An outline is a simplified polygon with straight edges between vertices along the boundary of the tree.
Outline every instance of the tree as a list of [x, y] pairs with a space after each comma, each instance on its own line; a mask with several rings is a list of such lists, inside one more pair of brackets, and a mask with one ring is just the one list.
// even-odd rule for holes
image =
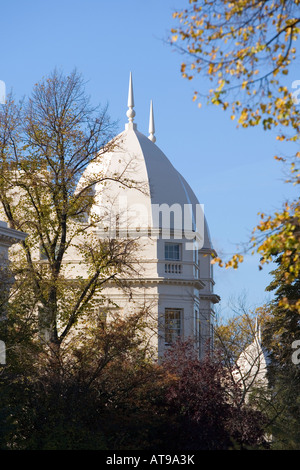
[[281, 256], [277, 260], [278, 267], [272, 272], [273, 276], [273, 280], [267, 288], [268, 291], [275, 291], [275, 296], [268, 306], [271, 313], [265, 325], [265, 339], [271, 352], [272, 357], [274, 362], [279, 366], [287, 367], [291, 360], [291, 347], [294, 341], [298, 340], [300, 332], [299, 315], [293, 308], [289, 309], [284, 307], [281, 299], [286, 299], [289, 305], [293, 305], [300, 299], [300, 278], [295, 279], [292, 284], [286, 284], [285, 279], [285, 270], [281, 263]]
[[[162, 373], [153, 360], [149, 332], [153, 326], [147, 306], [123, 318], [101, 291], [108, 281], [114, 281], [122, 288], [122, 277], [137, 271], [136, 254], [137, 240], [111, 237], [99, 238], [94, 231], [103, 220], [93, 209], [95, 201], [95, 189], [111, 183], [133, 187], [143, 191], [143, 184], [132, 179], [131, 160], [123, 165], [118, 173], [105, 173], [101, 170], [84, 171], [91, 162], [98, 162], [110, 151], [121, 145], [112, 135], [114, 128], [107, 115], [107, 109], [93, 108], [85, 93], [82, 78], [76, 71], [67, 77], [55, 70], [48, 78], [36, 84], [30, 99], [18, 104], [9, 96], [0, 113], [0, 191], [1, 219], [5, 219], [11, 227], [28, 233], [26, 239], [10, 253], [10, 268], [15, 279], [6, 311], [5, 320], [0, 323], [0, 337], [4, 339], [7, 351], [7, 364], [0, 372], [0, 416], [1, 420], [0, 443], [2, 449], [95, 449], [144, 447], [155, 438], [156, 416], [152, 404], [161, 394]], [[78, 276], [68, 261], [75, 256], [80, 262], [81, 271]]]
[[[221, 105], [224, 110], [231, 108], [231, 118], [244, 128], [260, 125], [266, 130], [274, 129], [278, 132], [277, 139], [292, 144], [298, 144], [300, 122], [295, 91], [289, 90], [286, 83], [286, 77], [293, 62], [297, 57], [296, 46], [300, 31], [299, 0], [276, 0], [272, 2], [245, 0], [232, 1], [228, 0], [189, 0], [189, 7], [173, 14], [177, 22], [172, 31], [173, 36], [170, 42], [183, 54], [186, 60], [181, 66], [182, 76], [191, 80], [198, 74], [207, 79], [210, 86], [206, 93], [195, 92], [193, 99], [200, 101], [205, 95], [209, 104]], [[280, 252], [287, 283], [298, 277], [300, 270], [299, 254], [300, 246], [299, 230], [295, 230], [300, 221], [299, 197], [293, 201], [285, 202], [281, 210], [272, 215], [261, 214], [261, 222], [254, 228], [250, 246], [261, 255], [260, 268], [266, 263], [274, 260]], [[287, 163], [290, 159], [290, 175], [287, 181], [299, 185], [299, 164], [300, 152], [296, 152], [292, 158], [274, 157]], [[218, 258], [213, 261], [222, 266], [237, 268], [243, 257], [241, 253], [237, 253], [227, 262]], [[300, 307], [299, 300], [293, 306], [299, 313]], [[204, 79], [200, 86], [205, 86]]]
[[166, 401], [168, 405], [169, 415], [175, 419], [169, 431], [168, 447], [175, 450], [179, 448], [184, 451], [197, 450], [227, 450], [237, 448], [259, 448], [266, 445], [264, 434], [265, 417], [260, 411], [256, 410], [241, 400], [242, 390], [232, 379], [229, 368], [224, 366], [217, 357], [213, 358], [208, 356], [200, 361], [191, 343], [187, 342], [178, 342], [167, 354], [162, 367], [176, 379], [166, 388]]
[[[233, 369], [234, 374], [241, 384], [242, 402], [247, 397], [252, 406], [261, 411], [266, 419], [266, 428], [268, 435], [272, 436], [270, 443], [270, 449], [279, 449], [292, 450], [299, 449], [299, 367], [298, 360], [294, 359], [293, 354], [298, 352], [292, 346], [296, 344], [299, 350], [299, 313], [293, 309], [288, 309], [281, 304], [281, 299], [286, 296], [291, 305], [299, 299], [299, 279], [290, 284], [285, 283], [285, 269], [280, 265], [280, 256], [277, 260], [278, 268], [272, 272], [273, 280], [266, 290], [275, 290], [275, 299], [251, 313], [245, 306], [243, 302], [232, 310], [230, 317], [217, 324], [215, 334], [215, 346], [221, 355], [222, 362]], [[256, 374], [256, 358], [255, 347], [253, 350], [254, 354], [246, 357], [244, 352], [248, 352], [247, 346], [254, 340], [256, 321], [261, 325], [261, 337], [263, 349], [267, 354], [267, 375], [268, 387], [256, 386], [256, 378], [260, 379], [259, 374]], [[241, 355], [249, 360], [249, 374], [245, 374], [242, 367], [237, 367], [235, 372], [232, 366], [236, 363]], [[294, 356], [298, 358], [299, 353]]]
[[[218, 352], [223, 364], [231, 368], [233, 367], [240, 355], [251, 342], [252, 342], [255, 335], [255, 329], [258, 318], [258, 313], [255, 309], [253, 312], [246, 303], [246, 299], [243, 295], [237, 299], [231, 301], [229, 312], [223, 319], [221, 316], [217, 317], [214, 330], [214, 349]], [[261, 315], [258, 321], [262, 321]]]
[[250, 403], [256, 409], [261, 411], [266, 418], [265, 425], [266, 432], [274, 416], [274, 412], [269, 418], [269, 409], [273, 408], [272, 401], [273, 399], [269, 379], [269, 350], [266, 344], [264, 337], [265, 326], [270, 317], [270, 310], [265, 306], [257, 308], [253, 311], [246, 305], [244, 299], [240, 297], [238, 305], [232, 304], [230, 315], [228, 318], [218, 320], [215, 329], [215, 348], [224, 365], [228, 370], [234, 382], [240, 386], [240, 399], [241, 403]]
[[[11, 228], [25, 231], [28, 235], [21, 245], [11, 256], [11, 266], [16, 279], [12, 300], [17, 308], [13, 311], [24, 319], [30, 317], [34, 331], [45, 331], [48, 346], [53, 358], [58, 354], [61, 346], [82, 317], [101, 304], [101, 291], [108, 280], [116, 280], [121, 273], [132, 272], [132, 263], [135, 241], [127, 239], [99, 239], [94, 232], [101, 219], [90, 211], [95, 199], [94, 185], [101, 182], [116, 181], [121, 185], [135, 185], [126, 175], [126, 168], [118, 174], [105, 175], [101, 170], [82, 177], [87, 165], [96, 160], [101, 160], [107, 151], [112, 151], [119, 143], [111, 137], [115, 126], [110, 122], [106, 108], [93, 107], [85, 92], [83, 78], [75, 71], [68, 76], [55, 70], [49, 77], [36, 84], [30, 98], [16, 105], [11, 94], [1, 109], [0, 120], [0, 202], [3, 216]], [[72, 275], [67, 262], [70, 252], [81, 260], [85, 275]]]
[[[83, 328], [79, 337], [66, 348], [62, 350], [55, 368], [48, 360], [46, 353], [36, 348], [35, 356], [31, 347], [24, 348], [24, 337], [22, 343], [23, 347], [18, 360], [10, 360], [0, 375], [0, 449], [5, 450], [88, 450], [141, 449], [148, 445], [155, 428], [155, 405], [153, 397], [160, 396], [164, 378], [160, 369], [152, 359], [152, 352], [144, 328], [149, 325], [147, 308], [122, 319], [118, 314], [110, 318], [110, 322], [105, 322], [102, 315], [96, 313]], [[8, 328], [12, 330], [14, 326], [9, 324]]]
[[[266, 290], [275, 291], [275, 296], [268, 306], [270, 314], [265, 325], [264, 336], [265, 342], [270, 352], [269, 356], [271, 361], [269, 368], [270, 370], [270, 380], [272, 385], [274, 406], [273, 411], [273, 420], [272, 433], [274, 441], [274, 447], [278, 449], [295, 450], [299, 449], [299, 430], [300, 404], [299, 400], [300, 382], [299, 366], [298, 361], [293, 358], [294, 351], [293, 346], [294, 344], [298, 345], [300, 332], [299, 313], [293, 307], [300, 297], [300, 280], [299, 276], [291, 283], [287, 284], [285, 278], [285, 269], [281, 262], [280, 255], [277, 260], [277, 267], [272, 273], [274, 278]], [[286, 305], [293, 306], [287, 309]], [[281, 299], [285, 299], [283, 303]]]

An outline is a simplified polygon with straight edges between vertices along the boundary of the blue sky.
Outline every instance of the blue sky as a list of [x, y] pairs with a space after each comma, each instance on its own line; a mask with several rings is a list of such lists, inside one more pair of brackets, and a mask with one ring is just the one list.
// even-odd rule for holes
[[[204, 207], [215, 249], [221, 254], [234, 253], [239, 244], [247, 242], [253, 227], [258, 220], [257, 212], [272, 212], [281, 207], [282, 201], [295, 193], [295, 189], [284, 183], [283, 167], [272, 158], [283, 153], [283, 144], [276, 141], [275, 134], [258, 129], [237, 129], [229, 114], [216, 107], [203, 106], [200, 110], [192, 100], [194, 90], [203, 90], [203, 82], [200, 77], [190, 82], [180, 76], [181, 56], [170, 48], [165, 42], [173, 25], [172, 12], [177, 8], [185, 7], [187, 1], [177, 0], [56, 0], [11, 0], [1, 4], [1, 41], [0, 80], [5, 81], [8, 92], [11, 88], [17, 97], [29, 94], [34, 84], [57, 67], [68, 73], [76, 67], [87, 81], [87, 90], [93, 102], [108, 103], [111, 119], [119, 121], [119, 131], [123, 130], [126, 119], [129, 71], [133, 74], [136, 120], [139, 131], [148, 134], [149, 105], [153, 99], [157, 144], [187, 180]], [[249, 256], [237, 271], [215, 269], [216, 291], [222, 298], [220, 309], [222, 313], [229, 312], [227, 305], [230, 300], [245, 294], [248, 306], [256, 307], [271, 297], [264, 290], [270, 279], [268, 267], [259, 272], [256, 257]], [[300, 78], [295, 71], [288, 79], [288, 83]]]

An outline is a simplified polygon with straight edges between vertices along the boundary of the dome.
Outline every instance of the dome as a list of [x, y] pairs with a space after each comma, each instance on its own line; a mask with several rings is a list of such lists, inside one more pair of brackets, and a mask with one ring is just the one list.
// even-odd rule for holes
[[254, 338], [251, 344], [244, 349], [237, 360], [236, 368], [233, 375], [237, 383], [238, 381], [251, 386], [250, 388], [256, 385], [266, 386], [268, 383], [267, 373], [270, 362], [269, 356], [267, 350], [263, 347], [261, 337], [261, 330], [256, 319], [255, 333], [254, 331]]
[[152, 338], [160, 358], [173, 340], [179, 337], [195, 339], [195, 346], [199, 352], [199, 358], [206, 348], [205, 344], [212, 335], [213, 305], [220, 300], [213, 290], [214, 284], [211, 262], [212, 248], [203, 208], [188, 183], [156, 144], [152, 101], [150, 109], [149, 137], [139, 131], [134, 120], [132, 81], [130, 79], [127, 116], [128, 120], [123, 131], [109, 143], [108, 150], [92, 161], [87, 167], [79, 183], [78, 191], [93, 187], [94, 194], [93, 205], [87, 216], [92, 224], [86, 228], [96, 232], [99, 238], [119, 239], [127, 238], [135, 240], [133, 261], [134, 271], [120, 273], [121, 284], [116, 283], [114, 279], [104, 287], [103, 298], [126, 314], [149, 305], [153, 320], [157, 318], [157, 333]]
[[113, 150], [106, 153], [100, 159], [93, 162], [86, 169], [85, 176], [94, 173], [110, 180], [109, 185], [104, 182], [96, 183], [94, 187], [95, 195], [95, 205], [91, 211], [101, 217], [103, 226], [108, 225], [112, 227], [117, 217], [120, 226], [128, 225], [135, 228], [144, 229], [169, 229], [177, 231], [183, 231], [186, 236], [192, 240], [197, 238], [199, 248], [212, 249], [208, 227], [203, 211], [203, 207], [199, 202], [191, 188], [184, 178], [174, 167], [170, 161], [155, 143], [153, 111], [151, 102], [150, 114], [149, 137], [138, 131], [137, 126], [133, 121], [134, 114], [132, 102], [133, 104], [132, 81], [129, 90], [128, 112], [129, 120], [123, 132], [116, 137]]

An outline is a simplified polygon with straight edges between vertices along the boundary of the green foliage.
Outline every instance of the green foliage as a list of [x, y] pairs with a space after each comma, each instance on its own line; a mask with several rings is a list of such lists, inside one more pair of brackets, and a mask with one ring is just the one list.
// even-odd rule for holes
[[[294, 306], [299, 301], [300, 293], [300, 280], [299, 276], [291, 283], [287, 284], [285, 280], [285, 268], [281, 257], [278, 257], [277, 262], [278, 267], [273, 272], [273, 279], [267, 290], [275, 291], [275, 297], [268, 307], [270, 313], [264, 329], [264, 341], [270, 352], [271, 363], [269, 369], [270, 382], [272, 386], [273, 403], [270, 410], [270, 414], [273, 424], [271, 431], [273, 436], [274, 445], [272, 446], [276, 449], [295, 450], [300, 450], [299, 444], [300, 440], [299, 428], [300, 408], [299, 393], [300, 395], [300, 372], [299, 365], [293, 361], [293, 342], [300, 340], [300, 333], [299, 312], [294, 308], [287, 308], [286, 305]], [[283, 304], [282, 299], [286, 299]]]
[[[135, 245], [133, 241], [123, 240], [99, 240], [95, 233], [101, 218], [89, 213], [95, 199], [93, 185], [107, 180], [103, 171], [93, 172], [83, 177], [83, 170], [96, 159], [101, 160], [106, 152], [114, 149], [115, 142], [112, 138], [114, 127], [108, 117], [106, 109], [92, 107], [84, 89], [82, 77], [75, 71], [67, 77], [55, 70], [49, 77], [36, 84], [30, 97], [23, 103], [15, 103], [12, 96], [8, 96], [7, 103], [0, 111], [0, 208], [1, 218], [7, 221], [10, 227], [27, 233], [26, 239], [11, 251], [11, 267], [15, 280], [12, 296], [15, 305], [27, 303], [27, 312], [38, 321], [36, 328], [43, 329], [48, 336], [48, 340], [59, 347], [80, 320], [101, 303], [101, 292], [106, 282], [132, 270], [132, 259]], [[124, 175], [114, 174], [108, 178], [122, 185], [129, 182]], [[70, 266], [70, 258], [80, 260], [81, 273], [76, 272], [76, 266]]]
[[[0, 440], [2, 449], [17, 450], [70, 450], [83, 449], [98, 450], [119, 448], [130, 449], [133, 444], [138, 448], [145, 445], [152, 419], [149, 409], [153, 411], [151, 398], [156, 396], [163, 378], [160, 370], [152, 359], [150, 350], [145, 334], [145, 328], [149, 323], [146, 312], [140, 312], [125, 319], [116, 318], [105, 324], [101, 315], [91, 319], [91, 325], [87, 325], [78, 334], [73, 336], [71, 343], [55, 351], [57, 359], [49, 362], [48, 354], [38, 341], [30, 340], [22, 333], [19, 343], [10, 346], [8, 363], [0, 376], [0, 388], [1, 404], [0, 408], [1, 424]], [[15, 322], [10, 328], [17, 327]]]

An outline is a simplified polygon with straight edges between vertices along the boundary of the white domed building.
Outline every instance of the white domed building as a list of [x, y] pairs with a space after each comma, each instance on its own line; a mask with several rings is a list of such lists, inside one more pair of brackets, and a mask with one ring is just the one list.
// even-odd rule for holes
[[126, 282], [131, 286], [130, 294], [112, 283], [105, 289], [105, 294], [114, 305], [127, 313], [146, 304], [151, 305], [151, 309], [157, 321], [157, 331], [153, 338], [159, 355], [179, 337], [184, 339], [192, 338], [199, 352], [199, 356], [203, 355], [206, 345], [212, 345], [214, 306], [220, 299], [214, 292], [214, 284], [211, 258], [214, 252], [203, 210], [191, 188], [156, 144], [152, 101], [150, 109], [149, 138], [139, 131], [135, 122], [134, 103], [131, 74], [130, 76], [127, 117], [128, 121], [124, 130], [116, 139], [117, 144], [113, 151], [107, 153], [98, 161], [91, 162], [82, 177], [84, 181], [91, 174], [100, 173], [107, 176], [122, 175], [123, 185], [116, 181], [111, 181], [105, 186], [102, 182], [95, 185], [95, 204], [89, 216], [95, 214], [103, 220], [97, 231], [99, 237], [131, 237], [139, 240], [139, 248], [137, 256], [140, 271]]

